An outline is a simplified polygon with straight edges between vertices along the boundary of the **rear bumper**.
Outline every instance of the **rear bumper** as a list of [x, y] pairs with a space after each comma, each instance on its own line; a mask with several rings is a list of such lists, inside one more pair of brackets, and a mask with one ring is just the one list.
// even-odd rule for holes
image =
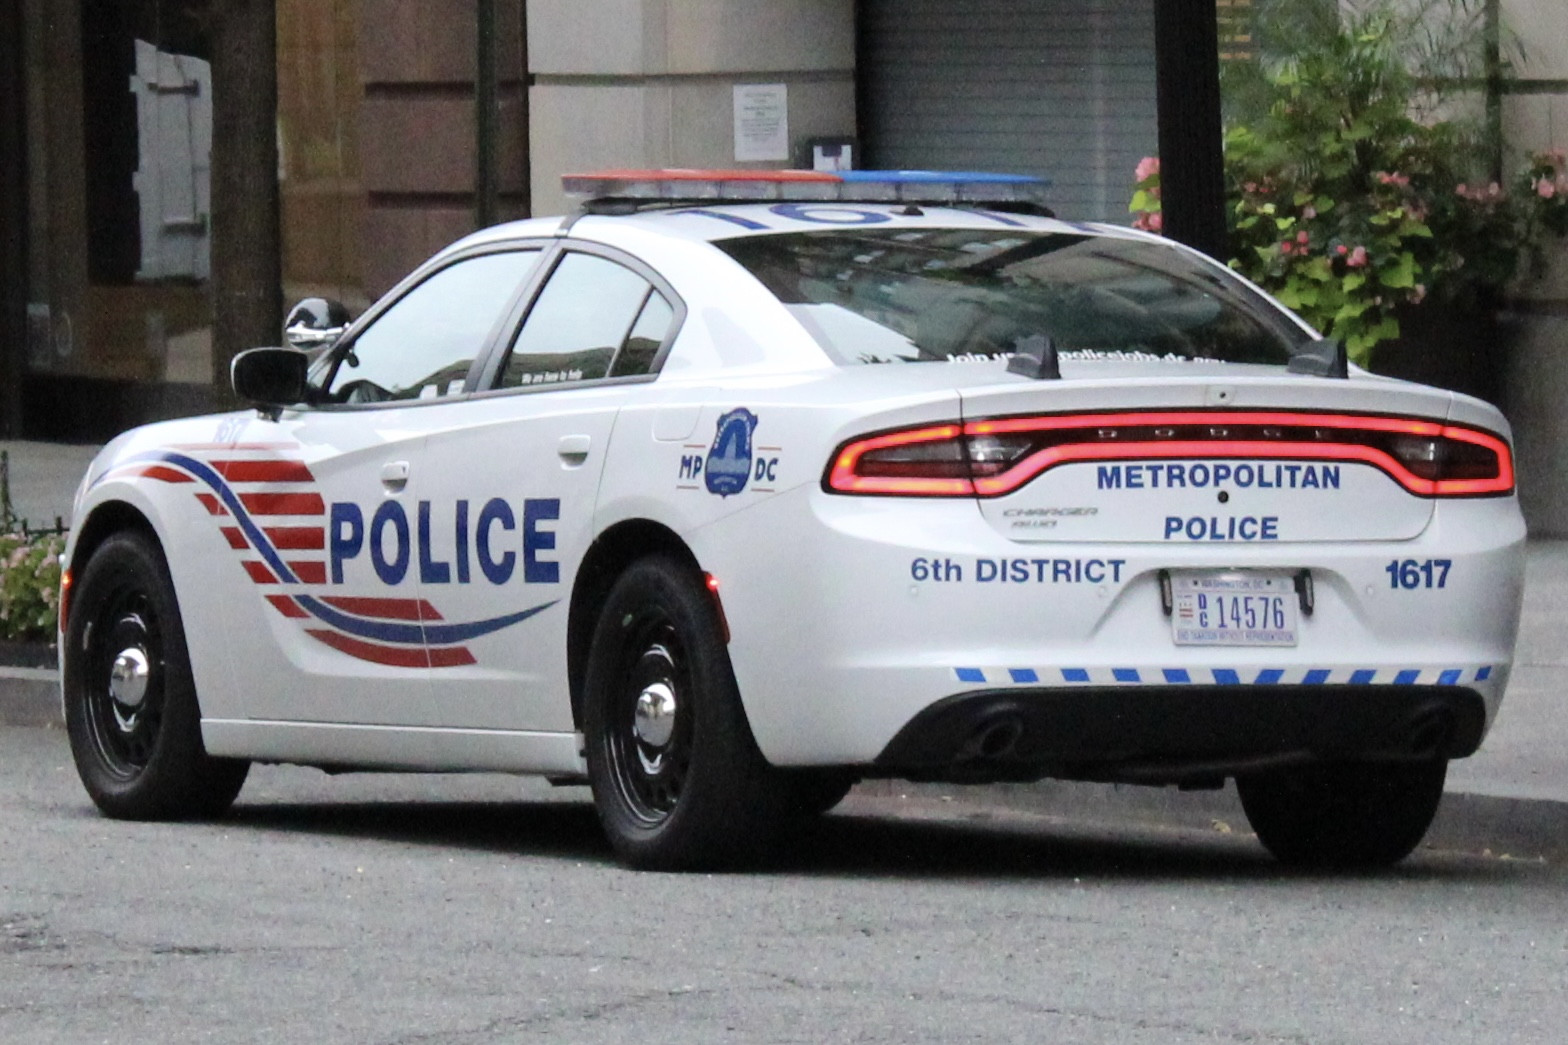
[[[1355, 694], [1371, 708], [1428, 689], [1481, 702], [1479, 735], [1451, 748], [1468, 754], [1496, 716], [1510, 672], [1523, 588], [1524, 523], [1511, 497], [1439, 503], [1424, 533], [1409, 541], [1179, 544], [1061, 543], [1024, 551], [986, 526], [973, 502], [846, 498], [795, 490], [771, 501], [766, 519], [743, 512], [697, 535], [698, 560], [724, 582], [723, 599], [733, 635], [729, 650], [749, 720], [763, 754], [777, 766], [855, 765], [920, 770], [921, 760], [893, 756], [896, 738], [956, 695], [1034, 694], [1050, 708], [1083, 708], [1080, 713], [1054, 712], [1048, 724], [1061, 746], [1019, 770], [1036, 776], [1072, 774], [1037, 769], [1045, 763], [1116, 779], [1107, 766], [1120, 763], [1314, 757], [1313, 751], [1340, 751], [1317, 736], [1355, 738], [1364, 725]], [[1315, 610], [1300, 618], [1298, 645], [1280, 648], [1176, 645], [1161, 594], [1162, 569], [1305, 569], [1314, 580]], [[1234, 732], [1228, 746], [1150, 746], [1124, 754], [1110, 739], [1079, 735], [1079, 725], [1137, 720], [1152, 738], [1190, 717], [1220, 723], [1245, 721], [1262, 694], [1284, 698], [1253, 732]], [[1309, 739], [1278, 743], [1267, 724], [1279, 715], [1324, 720], [1323, 733], [1295, 731]], [[1431, 588], [1396, 585], [1404, 563], [1448, 563]], [[1029, 564], [1018, 570], [990, 566], [1005, 560]]]
[[1462, 686], [1216, 686], [1017, 688], [956, 693], [927, 707], [900, 730], [874, 762], [877, 772], [911, 779], [960, 781], [1029, 780], [1046, 777], [1167, 784], [1211, 782], [1240, 773], [1322, 761], [1401, 761], [1466, 757], [1478, 748], [1486, 726], [1486, 705], [1480, 693]]

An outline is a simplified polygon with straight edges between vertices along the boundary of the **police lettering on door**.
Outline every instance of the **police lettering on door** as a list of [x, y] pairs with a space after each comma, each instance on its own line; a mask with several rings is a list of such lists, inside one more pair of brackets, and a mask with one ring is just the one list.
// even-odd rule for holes
[[[414, 573], [419, 583], [429, 585], [473, 582], [475, 575], [497, 586], [513, 580], [521, 560], [523, 583], [559, 583], [559, 561], [541, 556], [556, 549], [556, 533], [549, 524], [560, 517], [560, 501], [556, 498], [524, 499], [519, 512], [504, 498], [487, 499], [476, 511], [466, 498], [441, 507], [419, 500], [412, 522], [400, 501], [381, 501], [367, 523], [362, 506], [350, 501], [331, 504], [329, 529], [330, 583], [339, 584], [363, 579], [363, 560], [367, 558], [376, 578], [384, 585], [397, 586]], [[435, 547], [450, 536], [450, 551], [436, 552]]]

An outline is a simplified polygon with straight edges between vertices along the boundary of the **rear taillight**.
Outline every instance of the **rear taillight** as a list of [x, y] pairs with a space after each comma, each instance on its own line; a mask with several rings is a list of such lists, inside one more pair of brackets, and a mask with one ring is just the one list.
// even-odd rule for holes
[[1329, 414], [1231, 411], [1097, 414], [1006, 418], [923, 426], [879, 433], [842, 444], [824, 476], [824, 488], [840, 493], [946, 497], [1006, 495], [1053, 467], [1073, 462], [1202, 458], [1362, 462], [1377, 467], [1414, 494], [1425, 496], [1479, 496], [1507, 494], [1515, 485], [1511, 450], [1502, 438], [1481, 430], [1410, 418]]

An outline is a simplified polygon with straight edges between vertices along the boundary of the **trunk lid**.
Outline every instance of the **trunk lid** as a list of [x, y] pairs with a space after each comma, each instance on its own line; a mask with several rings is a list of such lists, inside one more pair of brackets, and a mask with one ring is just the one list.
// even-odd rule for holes
[[1419, 536], [1434, 515], [1434, 500], [1409, 490], [1388, 468], [1387, 441], [1400, 438], [1402, 419], [1448, 421], [1455, 399], [1449, 392], [1361, 374], [1346, 380], [1287, 374], [1277, 367], [1137, 364], [1066, 364], [1062, 381], [1016, 381], [1010, 374], [1003, 383], [962, 390], [964, 420], [1017, 419], [995, 425], [1002, 438], [1012, 428], [1046, 426], [1051, 444], [1038, 474], [1003, 495], [979, 498], [980, 511], [995, 531], [1018, 543], [1105, 541], [1199, 544], [1403, 540]]

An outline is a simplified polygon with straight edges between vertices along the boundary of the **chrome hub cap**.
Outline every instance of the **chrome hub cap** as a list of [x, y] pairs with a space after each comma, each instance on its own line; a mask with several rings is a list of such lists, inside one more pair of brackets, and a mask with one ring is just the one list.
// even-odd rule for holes
[[119, 705], [133, 709], [140, 706], [145, 697], [150, 673], [150, 663], [145, 653], [140, 647], [131, 647], [119, 652], [110, 668], [109, 683], [110, 694]]
[[663, 680], [652, 683], [645, 687], [637, 699], [634, 714], [634, 733], [643, 744], [656, 749], [661, 749], [667, 745], [674, 729], [677, 706], [675, 694], [671, 686]]

